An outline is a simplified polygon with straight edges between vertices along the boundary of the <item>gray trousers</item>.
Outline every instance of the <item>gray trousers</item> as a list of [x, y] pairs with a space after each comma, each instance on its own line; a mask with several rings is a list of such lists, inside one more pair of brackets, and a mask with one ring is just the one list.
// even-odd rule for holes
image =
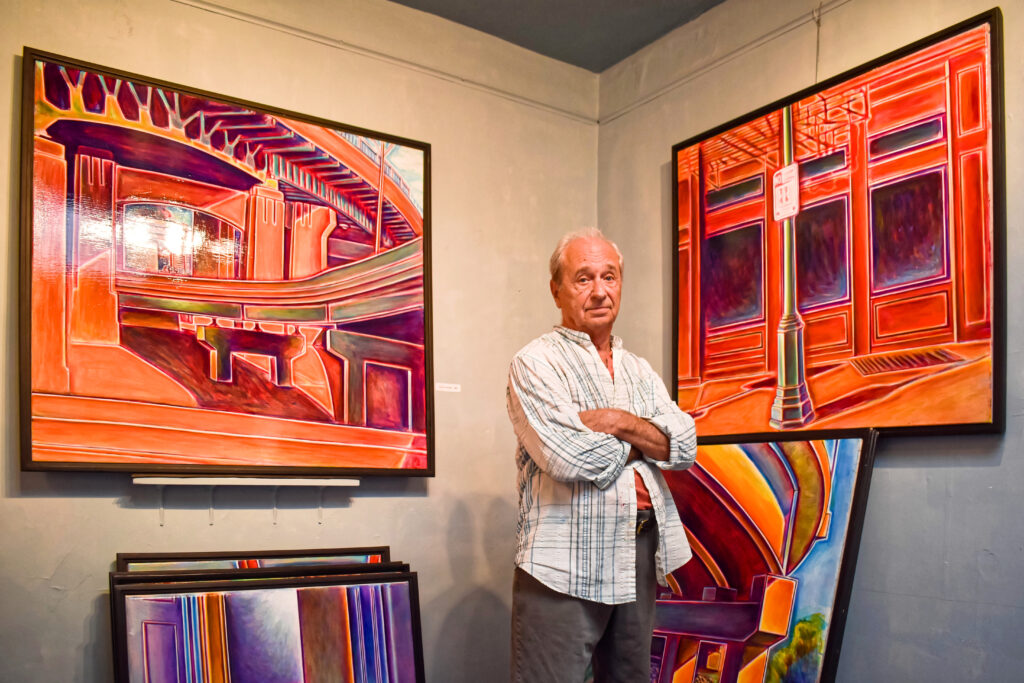
[[657, 546], [657, 526], [652, 521], [637, 537], [637, 602], [616, 605], [608, 605], [572, 597], [552, 590], [517, 567], [514, 574], [511, 637], [511, 683], [583, 683], [588, 663], [593, 663], [594, 683], [650, 683], [651, 644], [657, 581], [654, 558]]

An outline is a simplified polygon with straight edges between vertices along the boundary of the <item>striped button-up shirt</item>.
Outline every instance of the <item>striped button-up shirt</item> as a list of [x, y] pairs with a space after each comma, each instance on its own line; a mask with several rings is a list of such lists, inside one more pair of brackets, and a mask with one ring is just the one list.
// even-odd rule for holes
[[[645, 360], [623, 349], [620, 338], [612, 337], [614, 380], [587, 334], [559, 326], [521, 349], [512, 361], [507, 392], [508, 411], [517, 437], [519, 510], [516, 564], [549, 588], [573, 596], [612, 605], [635, 601], [636, 496], [634, 471], [639, 473], [649, 491], [658, 524], [659, 540], [656, 561], [660, 581], [692, 556], [677, 510], [659, 469], [683, 469], [693, 464], [696, 453], [695, 422], [670, 399], [663, 383]], [[631, 445], [611, 435], [592, 431], [581, 422], [579, 411], [616, 407], [648, 420], [668, 437], [670, 454], [667, 462], [644, 458], [627, 463]]]

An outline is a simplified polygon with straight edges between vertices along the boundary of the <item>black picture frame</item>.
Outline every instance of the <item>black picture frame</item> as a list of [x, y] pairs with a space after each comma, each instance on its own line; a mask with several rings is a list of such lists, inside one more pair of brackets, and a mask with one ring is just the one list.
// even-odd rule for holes
[[[277, 108], [26, 47], [22, 57], [20, 321], [21, 469], [172, 474], [283, 476], [435, 476], [431, 287], [431, 144]], [[398, 170], [397, 158], [413, 158], [411, 176]], [[101, 240], [81, 236], [98, 225]]]
[[[883, 436], [1001, 433], [1005, 430], [1006, 356], [1006, 271], [1005, 134], [1003, 93], [1002, 14], [997, 7], [672, 146], [672, 241], [677, 247], [673, 260], [672, 387], [680, 407], [694, 414], [704, 444], [709, 437], [735, 441], [824, 429], [878, 428]], [[980, 118], [988, 117], [988, 141], [962, 154], [978, 156], [983, 191], [990, 191], [990, 204], [983, 203], [983, 225], [957, 218], [958, 224], [949, 223], [955, 198], [944, 196], [944, 279], [917, 299], [936, 306], [926, 314], [938, 319], [947, 316], [945, 327], [905, 333], [906, 348], [900, 348], [900, 335], [880, 328], [879, 314], [893, 330], [910, 318], [899, 297], [912, 298], [896, 284], [886, 291], [870, 282], [872, 265], [871, 234], [858, 229], [875, 218], [849, 209], [842, 256], [845, 281], [837, 276], [836, 305], [803, 306], [796, 274], [800, 267], [795, 247], [792, 256], [794, 311], [801, 316], [800, 346], [794, 342], [796, 325], [787, 325], [786, 352], [779, 351], [782, 315], [785, 311], [785, 226], [773, 216], [772, 169], [783, 164], [785, 139], [772, 143], [776, 158], [745, 180], [719, 175], [713, 188], [704, 171], [683, 173], [680, 167], [706, 169], [707, 160], [693, 161], [694, 151], [714, 142], [745, 144], [748, 139], [725, 140], [726, 135], [772, 121], [786, 109], [843, 86], [948, 41], [954, 41], [979, 29], [987, 35], [987, 55], [982, 64], [973, 64], [957, 77], [977, 83], [982, 99]], [[951, 164], [924, 158], [930, 143], [932, 153], [954, 144], [947, 119], [963, 115], [960, 109], [927, 120], [919, 126], [905, 124], [894, 116], [892, 130], [900, 139], [885, 136], [887, 131], [871, 131], [870, 140], [856, 137], [864, 158], [853, 161], [852, 141], [821, 143], [822, 157], [812, 157], [796, 143], [795, 160], [803, 164], [815, 159], [821, 181], [801, 175], [798, 187], [804, 207], [820, 207], [829, 199], [857, 194], [859, 206], [870, 207], [870, 188], [884, 187], [899, 175], [900, 155], [919, 159], [907, 162], [907, 169], [941, 170], [946, 183], [953, 185]], [[991, 371], [985, 389], [949, 400], [982, 407], [976, 413], [939, 406], [933, 420], [901, 417], [894, 411], [876, 409], [859, 420], [844, 417], [844, 402], [860, 408], [874, 400], [884, 382], [869, 378], [872, 372], [912, 373], [917, 369], [953, 362], [962, 373], [988, 362]], [[983, 286], [988, 299], [971, 299], [986, 312], [974, 328], [949, 316], [966, 309], [963, 279], [954, 269], [963, 236], [950, 234], [970, 223], [988, 243], [988, 251], [970, 263], [988, 261], [975, 285]], [[743, 245], [721, 242], [717, 252], [706, 253], [702, 243], [711, 236], [727, 235], [756, 223], [773, 236], [764, 238], [759, 262], [766, 268], [759, 287], [740, 292], [743, 276], [733, 277], [743, 266], [726, 258], [740, 259]], [[862, 371], [867, 379], [850, 378], [845, 396], [837, 389], [823, 398], [824, 418], [814, 395], [812, 372], [825, 374], [855, 359], [876, 364]], [[721, 300], [710, 314], [706, 311], [702, 276], [713, 256], [731, 300]], [[972, 339], [990, 344], [988, 353], [978, 352], [978, 357], [958, 355], [954, 347]], [[712, 385], [732, 377], [738, 386], [716, 391]], [[787, 361], [791, 371], [780, 370], [779, 356], [800, 359]], [[867, 171], [889, 167], [868, 182]], [[800, 227], [799, 215], [793, 219], [793, 242]], [[902, 145], [908, 152], [893, 152], [885, 147]], [[867, 170], [852, 170], [853, 163], [870, 166]], [[829, 347], [830, 335], [842, 340]], [[856, 115], [867, 117], [868, 104]], [[708, 192], [715, 207], [708, 209]], [[751, 209], [762, 201], [764, 210]], [[813, 359], [808, 349], [816, 343]], [[720, 408], [730, 400], [732, 408]]]
[[[119, 571], [109, 572], [108, 583], [111, 615], [115, 613], [114, 590], [115, 586], [195, 583], [207, 581], [241, 581], [256, 583], [301, 577], [324, 576], [365, 576], [374, 574], [410, 572], [409, 563], [387, 561], [379, 563], [362, 563], [327, 565], [308, 565], [229, 569], [194, 569]], [[111, 629], [115, 642], [120, 635], [117, 627], [112, 621]]]
[[239, 572], [230, 572], [223, 578], [177, 583], [135, 584], [113, 584], [111, 590], [115, 683], [127, 683], [130, 679], [130, 664], [127, 644], [126, 601], [129, 597], [146, 596], [164, 596], [196, 593], [201, 594], [242, 591], [270, 591], [282, 588], [342, 587], [393, 582], [407, 584], [409, 593], [410, 640], [413, 660], [412, 665], [415, 675], [413, 683], [421, 683], [425, 680], [417, 574], [413, 572], [384, 572], [373, 574], [347, 574], [312, 576], [296, 576], [285, 578], [261, 580], [257, 582], [240, 580]]

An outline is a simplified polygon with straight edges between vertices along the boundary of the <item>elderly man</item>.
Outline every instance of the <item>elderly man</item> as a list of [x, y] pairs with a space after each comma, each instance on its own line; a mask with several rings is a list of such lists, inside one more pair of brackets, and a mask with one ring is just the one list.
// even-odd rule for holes
[[561, 325], [522, 348], [512, 361], [507, 392], [508, 411], [517, 437], [519, 512], [512, 622], [512, 680], [516, 683], [581, 683], [591, 659], [596, 683], [649, 681], [651, 640], [657, 583], [692, 556], [678, 514], [660, 470], [686, 468], [695, 461], [696, 437], [693, 420], [678, 408], [648, 363], [625, 350], [611, 331], [619, 310], [623, 265], [620, 250], [596, 229], [563, 236], [550, 260], [551, 292], [562, 317]]

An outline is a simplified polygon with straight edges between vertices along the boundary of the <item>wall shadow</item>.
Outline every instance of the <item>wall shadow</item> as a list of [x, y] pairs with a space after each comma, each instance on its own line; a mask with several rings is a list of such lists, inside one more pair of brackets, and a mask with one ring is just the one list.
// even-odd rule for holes
[[[505, 500], [496, 498], [489, 501], [457, 501], [449, 514], [445, 547], [450, 565], [452, 584], [435, 593], [438, 597], [420, 606], [422, 614], [440, 627], [428, 658], [428, 680], [458, 682], [498, 681], [507, 678], [509, 655], [508, 643], [510, 610], [506, 600], [511, 584], [511, 568], [512, 546], [498, 548], [491, 540], [506, 538], [514, 528], [514, 518], [511, 505]], [[482, 551], [484, 559], [481, 567], [478, 559]]]

